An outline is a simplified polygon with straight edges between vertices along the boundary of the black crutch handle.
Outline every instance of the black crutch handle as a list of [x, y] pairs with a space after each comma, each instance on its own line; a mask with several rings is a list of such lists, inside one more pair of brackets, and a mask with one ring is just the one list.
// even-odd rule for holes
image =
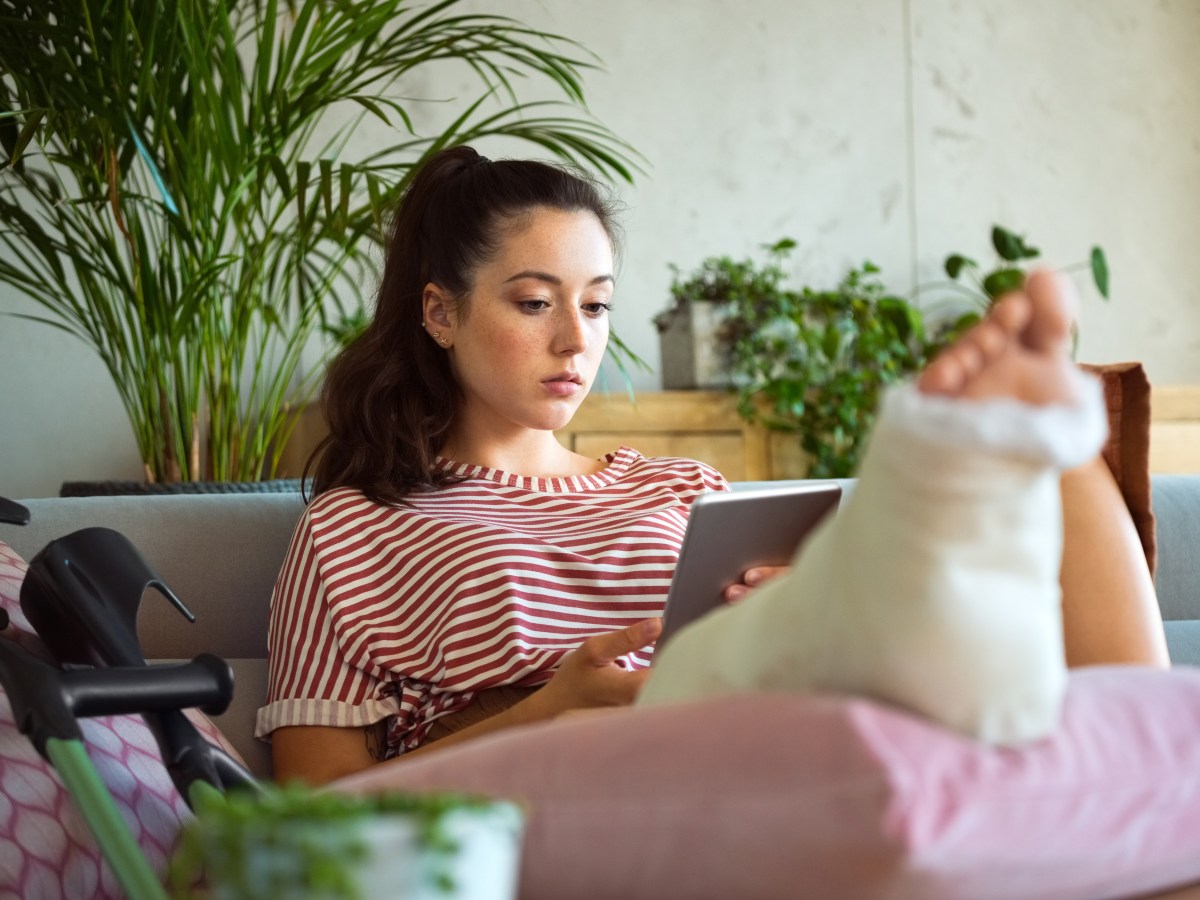
[[40, 754], [45, 755], [46, 739], [82, 740], [77, 718], [170, 711], [199, 706], [214, 716], [227, 709], [233, 694], [233, 676], [228, 662], [206, 653], [187, 663], [108, 668], [58, 668], [34, 656], [11, 640], [0, 639], [0, 681], [5, 689], [18, 729], [30, 737]]

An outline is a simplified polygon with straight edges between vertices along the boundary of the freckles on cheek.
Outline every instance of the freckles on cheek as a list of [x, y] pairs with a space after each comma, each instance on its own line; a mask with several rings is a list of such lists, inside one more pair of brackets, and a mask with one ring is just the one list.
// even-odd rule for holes
[[532, 338], [526, 335], [498, 335], [494, 345], [497, 356], [502, 359], [513, 362], [519, 362], [531, 359], [535, 349], [536, 343]]
[[523, 336], [506, 335], [496, 331], [490, 341], [484, 355], [485, 359], [480, 360], [486, 370], [497, 376], [513, 374], [528, 366], [533, 357], [534, 346], [532, 341]]

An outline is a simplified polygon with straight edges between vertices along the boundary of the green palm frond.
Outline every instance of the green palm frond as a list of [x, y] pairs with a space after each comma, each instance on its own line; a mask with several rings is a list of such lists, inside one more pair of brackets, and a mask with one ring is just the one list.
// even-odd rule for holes
[[[28, 317], [63, 329], [92, 346], [106, 366], [125, 405], [149, 479], [252, 478], [272, 475], [279, 449], [316, 377], [301, 372], [302, 351], [313, 334], [359, 311], [387, 215], [420, 162], [442, 147], [496, 137], [514, 138], [612, 179], [632, 181], [641, 157], [586, 112], [583, 76], [599, 63], [580, 43], [533, 29], [507, 16], [460, 12], [460, 0], [421, 5], [394, 0], [0, 0], [0, 278], [40, 304], [45, 315]], [[454, 61], [477, 83], [468, 101], [407, 96], [416, 72]], [[350, 156], [354, 131], [366, 116], [392, 129], [383, 148]], [[437, 133], [420, 134], [412, 108], [434, 99], [456, 111]], [[522, 89], [535, 81], [562, 94], [557, 102], [522, 102]], [[619, 366], [632, 357], [618, 339], [612, 344]]]

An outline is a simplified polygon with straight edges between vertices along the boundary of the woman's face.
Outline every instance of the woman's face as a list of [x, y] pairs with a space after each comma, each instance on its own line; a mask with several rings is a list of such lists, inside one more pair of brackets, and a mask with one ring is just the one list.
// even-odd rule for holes
[[[492, 261], [478, 268], [463, 310], [447, 306], [441, 319], [430, 305], [430, 287], [426, 289], [426, 329], [443, 331], [453, 371], [466, 399], [454, 429], [501, 440], [525, 429], [551, 431], [566, 426], [593, 383], [610, 333], [608, 316], [614, 288], [612, 246], [604, 229], [593, 213], [537, 208], [508, 226], [501, 248]], [[449, 328], [439, 328], [437, 322], [449, 322]]]

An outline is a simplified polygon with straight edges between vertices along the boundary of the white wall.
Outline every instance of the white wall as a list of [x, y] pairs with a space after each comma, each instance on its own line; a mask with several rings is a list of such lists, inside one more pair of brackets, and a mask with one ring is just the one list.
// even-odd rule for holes
[[[652, 364], [657, 364], [657, 336], [649, 319], [666, 304], [670, 261], [687, 271], [710, 254], [745, 255], [785, 234], [800, 241], [794, 258], [797, 281], [829, 285], [851, 265], [872, 258], [897, 292], [938, 277], [944, 255], [958, 250], [990, 263], [988, 232], [994, 221], [1022, 230], [1056, 264], [1083, 260], [1093, 242], [1106, 247], [1113, 273], [1113, 299], [1105, 305], [1081, 277], [1084, 306], [1080, 357], [1090, 361], [1142, 359], [1155, 383], [1200, 383], [1200, 255], [1192, 250], [1200, 229], [1200, 74], [1200, 3], [1192, 0], [680, 0], [581, 2], [576, 0], [470, 0], [475, 9], [491, 8], [572, 36], [601, 56], [608, 69], [588, 77], [592, 110], [648, 158], [648, 174], [623, 192], [627, 241], [613, 322], [621, 335]], [[116, 395], [99, 363], [68, 337], [19, 320], [0, 320], [0, 495], [53, 495], [64, 478], [137, 477], [141, 468]], [[0, 287], [0, 311], [33, 309]], [[449, 83], [413, 85], [445, 97], [454, 91]], [[638, 388], [657, 388], [657, 375], [638, 377]]]

